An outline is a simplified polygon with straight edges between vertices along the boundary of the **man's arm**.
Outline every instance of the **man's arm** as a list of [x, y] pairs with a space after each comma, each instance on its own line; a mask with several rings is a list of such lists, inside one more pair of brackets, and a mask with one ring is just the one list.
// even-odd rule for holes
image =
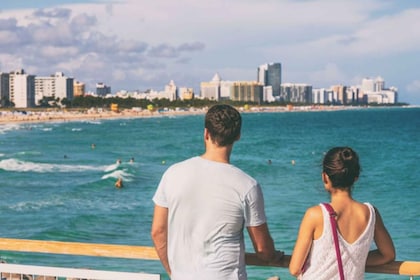
[[273, 240], [269, 232], [267, 223], [257, 226], [253, 226], [247, 227], [248, 232], [253, 244], [253, 246], [258, 258], [271, 263], [278, 261], [283, 257], [284, 253], [280, 251], [276, 251]]
[[151, 231], [151, 236], [154, 243], [155, 249], [159, 257], [162, 264], [169, 276], [171, 275], [171, 270], [169, 264], [167, 252], [167, 244], [168, 222], [168, 208], [161, 207], [155, 204], [154, 214]]

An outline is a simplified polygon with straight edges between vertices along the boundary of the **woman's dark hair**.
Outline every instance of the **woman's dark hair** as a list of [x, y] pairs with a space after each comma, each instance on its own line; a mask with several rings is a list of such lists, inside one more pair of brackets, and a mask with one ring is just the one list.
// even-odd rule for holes
[[226, 146], [234, 143], [239, 138], [241, 129], [241, 124], [242, 122], [240, 113], [236, 109], [229, 105], [222, 104], [218, 104], [211, 107], [206, 114], [205, 119], [205, 127], [208, 131], [213, 142], [217, 143], [220, 146]]
[[334, 147], [328, 151], [323, 160], [323, 170], [328, 176], [331, 181], [333, 187], [341, 189], [350, 189], [356, 180], [359, 176], [361, 169], [359, 162], [359, 158], [357, 154], [354, 150], [349, 147]]

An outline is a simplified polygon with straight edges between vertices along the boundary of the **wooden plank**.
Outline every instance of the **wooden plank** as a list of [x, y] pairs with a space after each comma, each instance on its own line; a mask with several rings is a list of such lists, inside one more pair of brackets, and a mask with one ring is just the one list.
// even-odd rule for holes
[[[364, 270], [368, 273], [389, 274], [401, 275], [410, 276], [420, 276], [420, 262], [414, 261], [394, 261], [387, 264], [376, 266], [369, 266]], [[257, 257], [255, 253], [246, 253], [246, 261], [247, 265], [266, 266], [272, 266], [279, 267], [288, 268], [291, 256], [286, 254], [283, 259], [277, 263], [269, 263], [261, 260]]]
[[0, 238], [0, 250], [7, 251], [27, 252], [44, 253], [57, 254], [78, 255], [89, 256], [106, 257], [123, 258], [136, 259], [157, 260], [159, 259], [153, 247], [122, 245], [99, 244], [93, 243], [68, 242], [35, 240], [13, 239], [7, 238]]
[[[122, 245], [101, 244], [91, 243], [67, 242], [53, 241], [0, 238], [0, 251], [32, 252], [39, 253], [77, 255], [103, 257], [154, 260], [159, 260], [156, 252], [153, 247], [142, 246]], [[420, 261], [395, 261], [384, 265], [367, 267], [365, 271], [369, 273], [390, 274], [412, 276], [420, 276]], [[255, 253], [246, 253], [246, 264], [257, 266], [268, 266], [288, 268], [290, 260], [290, 255], [285, 255], [283, 259], [278, 263], [269, 263], [258, 259]]]

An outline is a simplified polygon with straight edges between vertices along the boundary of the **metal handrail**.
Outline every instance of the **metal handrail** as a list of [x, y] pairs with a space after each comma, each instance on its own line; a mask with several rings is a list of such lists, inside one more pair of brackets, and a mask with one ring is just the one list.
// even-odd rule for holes
[[[23, 252], [57, 254], [74, 255], [103, 257], [137, 259], [150, 260], [159, 260], [159, 259], [153, 247], [145, 246], [123, 245], [102, 244], [90, 243], [70, 242], [20, 239], [0, 238], [0, 251], [8, 251]], [[375, 266], [367, 266], [365, 271], [368, 273], [389, 274], [409, 276], [420, 276], [420, 261], [394, 261], [387, 264]], [[246, 253], [246, 264], [256, 266], [267, 266], [288, 268], [290, 260], [290, 255], [285, 255], [279, 263], [270, 263], [260, 260], [255, 253]]]

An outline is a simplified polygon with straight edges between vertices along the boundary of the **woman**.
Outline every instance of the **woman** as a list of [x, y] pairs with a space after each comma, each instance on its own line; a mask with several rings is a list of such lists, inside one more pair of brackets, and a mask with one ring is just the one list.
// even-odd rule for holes
[[[361, 203], [353, 199], [351, 193], [354, 182], [358, 179], [360, 172], [359, 159], [357, 153], [348, 147], [335, 147], [328, 151], [323, 160], [323, 167], [322, 178], [326, 191], [330, 193], [331, 199], [330, 204], [334, 210], [336, 217], [342, 263], [345, 279], [364, 279], [365, 266], [385, 264], [395, 259], [395, 249], [391, 238], [377, 209], [368, 203]], [[339, 279], [339, 273], [336, 253], [329, 214], [324, 205], [320, 204], [307, 209], [300, 226], [299, 232], [289, 267], [290, 273], [300, 279], [308, 279], [325, 280]], [[374, 239], [377, 249], [369, 251]]]

